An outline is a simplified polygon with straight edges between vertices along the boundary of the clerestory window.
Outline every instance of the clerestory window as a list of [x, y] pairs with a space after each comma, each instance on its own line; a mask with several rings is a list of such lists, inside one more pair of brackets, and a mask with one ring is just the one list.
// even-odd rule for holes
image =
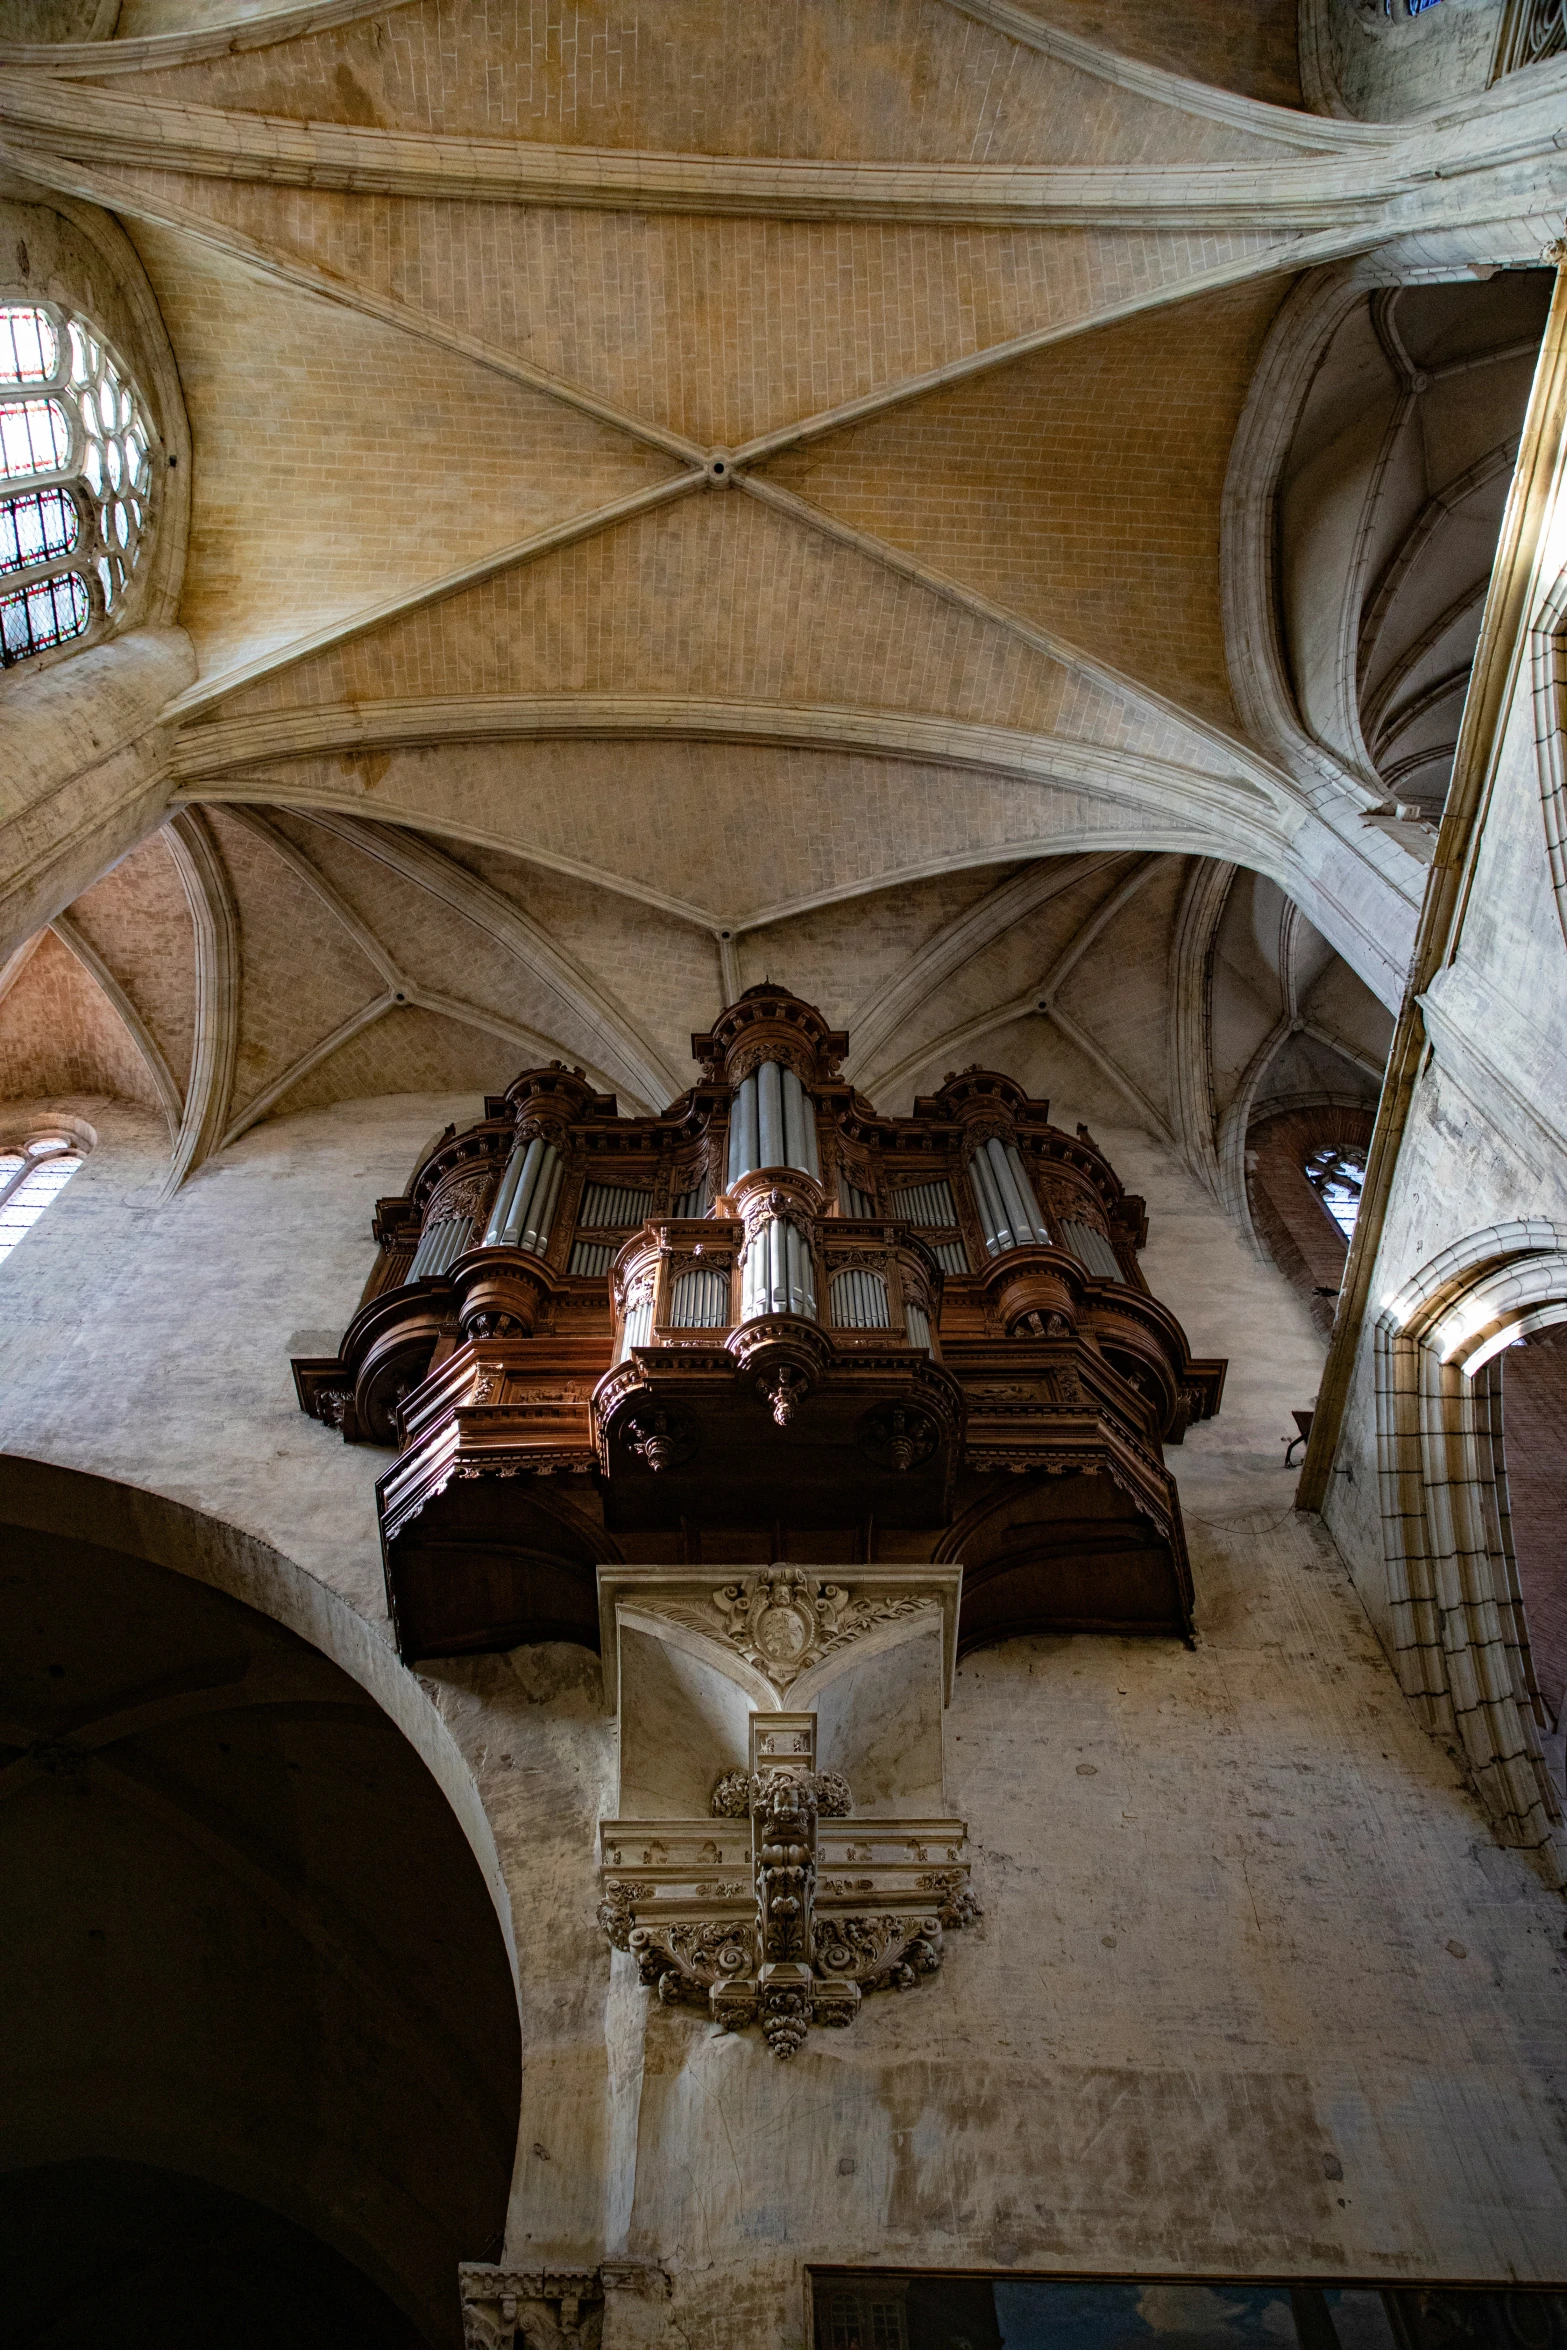
[[34, 1137], [22, 1145], [0, 1149], [0, 1259], [5, 1258], [43, 1213], [82, 1164], [83, 1152], [75, 1140], [61, 1133]]
[[1352, 1236], [1359, 1210], [1366, 1166], [1366, 1153], [1356, 1146], [1327, 1146], [1311, 1151], [1304, 1163], [1304, 1171], [1308, 1180], [1347, 1239]]
[[152, 428], [128, 374], [90, 324], [45, 302], [0, 304], [0, 666], [6, 667], [107, 626], [122, 604], [148, 539], [152, 485]]

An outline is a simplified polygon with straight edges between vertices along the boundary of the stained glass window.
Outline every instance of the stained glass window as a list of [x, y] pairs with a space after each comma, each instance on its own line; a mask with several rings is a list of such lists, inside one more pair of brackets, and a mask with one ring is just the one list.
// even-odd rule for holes
[[44, 383], [56, 373], [59, 341], [54, 323], [44, 310], [26, 305], [12, 305], [0, 310], [0, 381], [7, 384]]
[[5, 1258], [82, 1165], [82, 1153], [76, 1144], [64, 1135], [47, 1135], [0, 1152], [0, 1259]]
[[11, 480], [60, 470], [66, 463], [71, 442], [63, 405], [53, 399], [0, 402], [0, 478]]
[[71, 572], [50, 577], [0, 596], [0, 652], [5, 666], [83, 633], [90, 622], [90, 602], [86, 585], [78, 574]]
[[16, 494], [0, 497], [0, 574], [18, 582], [0, 591], [0, 665], [6, 666], [102, 627], [121, 605], [146, 543], [153, 486], [153, 430], [126, 371], [89, 323], [42, 304], [0, 305], [0, 486], [14, 484]]
[[0, 573], [18, 571], [72, 550], [79, 535], [79, 514], [69, 492], [62, 489], [48, 489], [13, 498], [0, 507]]

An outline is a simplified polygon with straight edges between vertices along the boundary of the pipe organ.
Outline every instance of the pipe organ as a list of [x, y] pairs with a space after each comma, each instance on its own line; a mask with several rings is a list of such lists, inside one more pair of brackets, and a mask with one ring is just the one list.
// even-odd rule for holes
[[1068, 1135], [1005, 1074], [972, 1067], [899, 1118], [881, 1114], [840, 1075], [848, 1039], [787, 990], [763, 985], [742, 995], [692, 1047], [701, 1078], [659, 1117], [627, 1119], [581, 1075], [558, 1064], [524, 1073], [472, 1128], [447, 1131], [402, 1196], [377, 1205], [378, 1268], [336, 1357], [295, 1362], [301, 1406], [345, 1437], [393, 1451], [377, 1495], [392, 1616], [405, 1658], [564, 1638], [599, 1645], [596, 1573], [607, 1566], [765, 1565], [792, 1557], [836, 1566], [962, 1566], [959, 1648], [1037, 1630], [1187, 1634], [1192, 1598], [1177, 1496], [1161, 1451], [1218, 1408], [1224, 1364], [1193, 1360], [1178, 1322], [1150, 1293], [1137, 1263], [1146, 1221], [1084, 1128]]

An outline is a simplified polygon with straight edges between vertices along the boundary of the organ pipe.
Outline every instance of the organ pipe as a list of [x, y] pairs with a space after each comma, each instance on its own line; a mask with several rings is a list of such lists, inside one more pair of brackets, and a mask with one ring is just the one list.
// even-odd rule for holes
[[978, 1212], [987, 1253], [993, 1257], [1014, 1244], [1010, 1228], [1006, 1221], [987, 1159], [981, 1151], [970, 1162], [968, 1173]]
[[670, 1326], [680, 1328], [726, 1328], [729, 1320], [730, 1284], [728, 1271], [716, 1268], [694, 1268], [681, 1275], [672, 1285], [669, 1309]]
[[514, 1148], [484, 1235], [484, 1246], [511, 1245], [541, 1255], [546, 1247], [565, 1167], [557, 1148], [536, 1135]]
[[538, 1158], [544, 1148], [541, 1138], [535, 1137], [526, 1145], [515, 1145], [507, 1164], [485, 1232], [483, 1246], [494, 1246], [500, 1244], [520, 1183], [525, 1177], [531, 1182], [536, 1171]]
[[727, 1180], [731, 1188], [743, 1175], [764, 1167], [790, 1167], [821, 1180], [814, 1106], [794, 1071], [775, 1061], [767, 1061], [745, 1078], [736, 1090], [731, 1113]]
[[797, 1075], [791, 1069], [785, 1068], [781, 1071], [785, 1128], [786, 1163], [820, 1180], [820, 1170], [814, 1109]]
[[835, 1327], [853, 1329], [883, 1329], [891, 1327], [887, 1283], [877, 1271], [852, 1268], [835, 1274], [830, 1285], [832, 1319]]
[[651, 1344], [654, 1312], [654, 1303], [651, 1290], [646, 1296], [633, 1303], [626, 1312], [619, 1360], [627, 1360], [635, 1348]]
[[445, 1272], [452, 1262], [471, 1245], [475, 1227], [474, 1219], [457, 1215], [432, 1224], [421, 1235], [419, 1246], [406, 1278], [410, 1282]]
[[970, 1160], [969, 1173], [989, 1255], [993, 1255], [1034, 1242], [1048, 1245], [1050, 1236], [1037, 1204], [1030, 1179], [1015, 1145], [990, 1136]]
[[1015, 1145], [992, 1136], [985, 1144], [1004, 1196], [1015, 1213], [1019, 1245], [1031, 1240], [1048, 1246], [1049, 1234], [1039, 1210], [1030, 1179]]
[[791, 1314], [814, 1320], [817, 1316], [813, 1266], [809, 1247], [802, 1234], [787, 1219], [772, 1219], [758, 1228], [747, 1249], [743, 1270], [742, 1293], [743, 1320], [750, 1321], [771, 1314]]
[[564, 1175], [564, 1162], [553, 1146], [547, 1146], [546, 1158], [534, 1196], [526, 1211], [522, 1224], [520, 1244], [525, 1250], [542, 1255], [547, 1247], [554, 1214]]
[[778, 1062], [764, 1062], [757, 1073], [758, 1082], [759, 1164], [763, 1166], [785, 1166], [793, 1163], [788, 1156], [785, 1135], [781, 1080], [783, 1072]]

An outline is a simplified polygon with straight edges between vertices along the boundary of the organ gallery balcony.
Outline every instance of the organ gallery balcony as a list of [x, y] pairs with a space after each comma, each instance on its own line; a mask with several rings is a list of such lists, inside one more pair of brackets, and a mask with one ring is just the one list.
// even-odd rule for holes
[[352, 1440], [396, 1448], [378, 1491], [389, 1600], [405, 1658], [564, 1638], [599, 1645], [595, 1572], [601, 1564], [960, 1564], [959, 1649], [1036, 1630], [1188, 1634], [1192, 1601], [1178, 1498], [1161, 1449], [1218, 1408], [1225, 1365], [1193, 1360], [1177, 1320], [1149, 1293], [1137, 1263], [1146, 1221], [1084, 1129], [1068, 1136], [1005, 1075], [973, 1068], [899, 1118], [882, 1116], [838, 1074], [848, 1040], [787, 990], [753, 988], [692, 1045], [703, 1079], [659, 1118], [625, 1119], [575, 1071], [528, 1071], [475, 1127], [443, 1137], [403, 1198], [378, 1203], [378, 1273], [335, 1358], [295, 1362], [301, 1406]]

